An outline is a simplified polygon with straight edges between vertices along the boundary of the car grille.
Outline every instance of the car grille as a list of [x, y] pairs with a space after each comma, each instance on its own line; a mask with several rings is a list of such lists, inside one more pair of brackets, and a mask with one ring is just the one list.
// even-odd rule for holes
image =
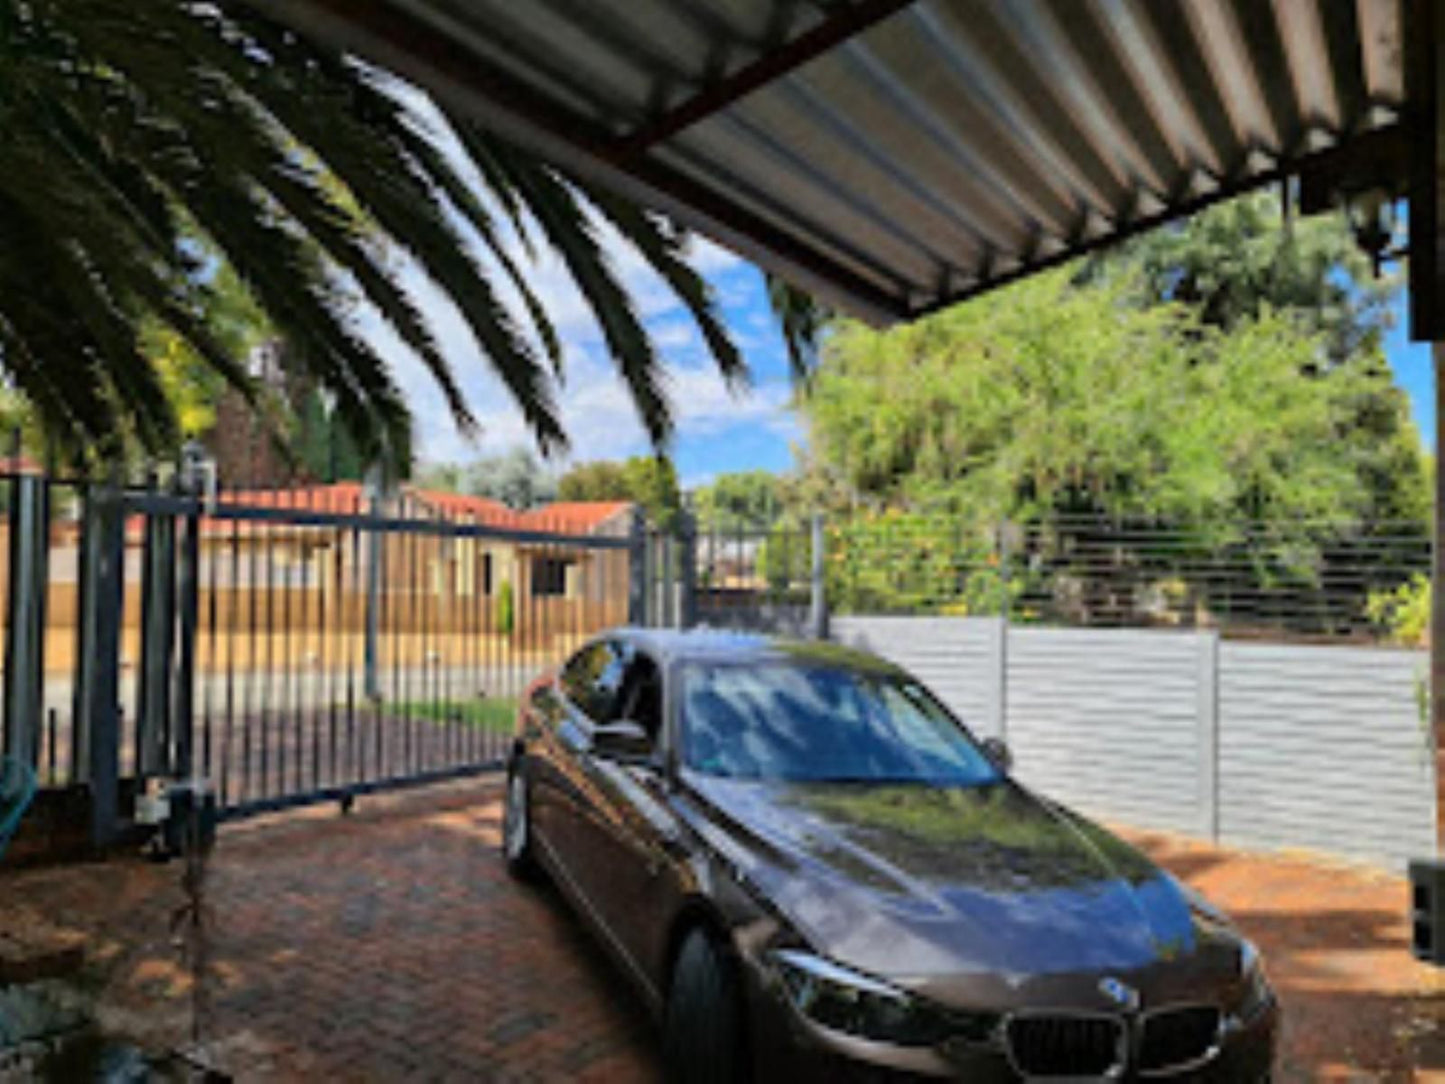
[[1025, 1077], [1098, 1077], [1121, 1068], [1124, 1028], [1122, 1020], [1110, 1016], [1029, 1014], [1009, 1018], [1006, 1031], [1009, 1053], [1015, 1068]]
[[1219, 1009], [1208, 1006], [1190, 1006], [1159, 1010], [1145, 1015], [1142, 1020], [1138, 1060], [1139, 1070], [1146, 1073], [1165, 1073], [1185, 1069], [1209, 1055], [1218, 1044], [1221, 1018]]

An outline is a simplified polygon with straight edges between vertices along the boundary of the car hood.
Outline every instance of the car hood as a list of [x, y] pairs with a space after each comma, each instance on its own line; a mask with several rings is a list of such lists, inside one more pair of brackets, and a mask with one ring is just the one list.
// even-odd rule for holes
[[[815, 950], [856, 968], [918, 986], [974, 981], [994, 985], [993, 1000], [1013, 1001], [1026, 987], [1084, 973], [1139, 976], [1186, 960], [1224, 974], [1237, 965], [1237, 940], [1222, 921], [1205, 922], [1175, 882], [1136, 851], [1096, 825], [1038, 798], [1011, 780], [973, 787], [866, 784], [795, 784], [692, 777], [687, 781], [713, 845], [755, 892], [771, 902]], [[1177, 980], [1179, 967], [1163, 968]]]

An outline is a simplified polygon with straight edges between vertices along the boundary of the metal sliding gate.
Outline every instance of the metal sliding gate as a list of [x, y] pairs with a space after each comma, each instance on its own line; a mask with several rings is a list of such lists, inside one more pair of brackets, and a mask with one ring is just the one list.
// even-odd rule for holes
[[637, 617], [646, 562], [640, 525], [611, 534], [581, 533], [533, 516], [524, 531], [438, 510], [408, 498], [373, 500], [358, 486], [224, 494], [218, 499], [150, 491], [97, 491], [90, 496], [84, 546], [83, 636], [76, 686], [83, 691], [77, 733], [88, 742], [98, 839], [108, 836], [120, 778], [198, 778], [210, 782], [223, 819], [495, 769], [505, 756], [518, 699], [536, 676], [597, 630]]

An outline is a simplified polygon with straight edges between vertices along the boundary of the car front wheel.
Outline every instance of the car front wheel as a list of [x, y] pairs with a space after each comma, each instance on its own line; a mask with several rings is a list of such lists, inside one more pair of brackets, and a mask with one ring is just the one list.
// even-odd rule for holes
[[503, 852], [508, 872], [520, 880], [531, 880], [536, 878], [537, 866], [534, 853], [530, 815], [530, 789], [521, 764], [515, 764], [508, 777], [504, 813], [503, 836]]
[[747, 1079], [735, 965], [703, 930], [694, 930], [684, 941], [674, 964], [664, 1020], [663, 1051], [667, 1078], [676, 1084], [736, 1084]]

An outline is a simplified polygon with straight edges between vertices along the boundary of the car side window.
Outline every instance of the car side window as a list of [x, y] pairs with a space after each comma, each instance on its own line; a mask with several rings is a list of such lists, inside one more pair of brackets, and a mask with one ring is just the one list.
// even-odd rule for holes
[[561, 684], [566, 695], [593, 723], [603, 723], [612, 719], [617, 709], [624, 672], [624, 661], [615, 643], [607, 640], [590, 645], [579, 653], [562, 669]]

